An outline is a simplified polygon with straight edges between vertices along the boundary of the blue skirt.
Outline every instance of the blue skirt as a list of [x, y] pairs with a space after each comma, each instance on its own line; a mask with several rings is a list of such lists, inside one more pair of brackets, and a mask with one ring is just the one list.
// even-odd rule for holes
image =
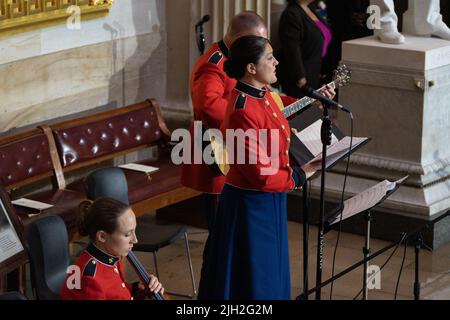
[[199, 293], [199, 299], [255, 299], [259, 300], [274, 299], [290, 300], [290, 270], [289, 263], [286, 206], [286, 194], [244, 190], [226, 184], [220, 197], [219, 206], [210, 240], [201, 287]]

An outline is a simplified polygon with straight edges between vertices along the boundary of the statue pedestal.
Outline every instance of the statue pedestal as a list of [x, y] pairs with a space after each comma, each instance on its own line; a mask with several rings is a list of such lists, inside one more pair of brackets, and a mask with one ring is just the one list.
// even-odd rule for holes
[[[379, 42], [372, 36], [343, 43], [342, 63], [346, 64], [353, 73], [349, 85], [340, 89], [339, 102], [350, 107], [354, 115], [354, 136], [372, 137], [371, 141], [358, 152], [352, 155], [345, 199], [385, 179], [392, 181], [406, 175], [410, 176], [405, 185], [384, 202], [378, 209], [384, 213], [383, 220], [378, 222], [382, 228], [393, 228], [385, 233], [395, 235], [396, 240], [400, 232], [412, 231], [414, 227], [436, 219], [449, 211], [450, 205], [450, 41], [433, 38], [425, 38], [406, 36], [405, 45], [391, 45]], [[343, 161], [328, 173], [326, 179], [326, 191], [327, 201], [340, 202], [345, 166]], [[435, 247], [450, 241], [450, 216], [435, 223], [431, 235], [426, 235], [428, 244]], [[338, 113], [338, 125], [348, 136], [350, 133], [350, 122], [344, 113]], [[318, 198], [320, 187], [320, 178], [313, 182], [314, 196]]]

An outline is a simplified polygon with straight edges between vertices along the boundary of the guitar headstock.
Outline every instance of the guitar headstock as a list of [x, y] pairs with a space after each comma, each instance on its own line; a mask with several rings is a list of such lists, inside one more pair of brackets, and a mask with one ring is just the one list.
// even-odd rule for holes
[[333, 73], [333, 83], [334, 81], [336, 87], [341, 87], [347, 85], [351, 77], [351, 70], [344, 64], [339, 66], [338, 66], [336, 70]]

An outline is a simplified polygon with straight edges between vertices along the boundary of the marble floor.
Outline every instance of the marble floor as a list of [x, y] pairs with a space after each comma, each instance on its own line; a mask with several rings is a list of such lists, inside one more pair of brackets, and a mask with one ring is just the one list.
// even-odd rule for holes
[[[371, 282], [372, 288], [368, 294], [368, 299], [394, 300], [395, 290], [401, 267], [403, 261], [403, 268], [398, 286], [397, 299], [402, 300], [410, 300], [414, 299], [413, 288], [415, 278], [414, 247], [405, 248], [402, 244], [395, 252], [392, 257], [380, 272], [379, 283], [375, 280]], [[450, 244], [433, 251], [420, 250], [420, 267], [421, 299], [450, 299]], [[162, 249], [158, 253], [158, 265], [160, 273], [160, 279], [167, 290], [188, 295], [192, 294], [192, 289], [184, 241], [180, 240], [175, 243]], [[291, 270], [291, 292], [293, 300], [302, 292], [302, 256], [302, 225], [295, 222], [288, 222]], [[362, 259], [363, 236], [345, 233], [341, 233], [335, 261], [335, 275]], [[334, 282], [332, 300], [352, 300], [362, 288], [362, 279], [363, 267], [360, 266]], [[203, 247], [207, 236], [206, 229], [189, 227], [189, 235], [190, 247], [197, 286], [199, 281]], [[338, 235], [337, 231], [331, 231], [325, 235], [323, 273], [323, 282], [331, 276], [333, 255], [336, 241]], [[311, 226], [310, 231], [309, 262], [309, 287], [315, 285], [317, 227]], [[391, 249], [373, 259], [370, 264], [381, 267], [395, 249]], [[154, 272], [152, 255], [147, 253], [137, 253], [137, 255], [148, 268], [150, 272]], [[373, 254], [391, 243], [371, 238], [370, 245]], [[322, 299], [330, 299], [330, 285], [322, 289]], [[137, 278], [132, 270], [127, 270], [127, 274], [131, 281]], [[313, 293], [309, 299], [315, 298]]]

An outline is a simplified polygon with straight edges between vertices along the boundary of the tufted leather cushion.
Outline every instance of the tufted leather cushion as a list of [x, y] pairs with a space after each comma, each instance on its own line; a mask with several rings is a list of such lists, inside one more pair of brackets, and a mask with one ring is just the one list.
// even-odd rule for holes
[[80, 124], [66, 128], [54, 129], [53, 131], [57, 147], [63, 168], [82, 162], [87, 161], [107, 155], [145, 145], [152, 145], [161, 138], [162, 134], [159, 127], [155, 109], [152, 105], [148, 105], [147, 107], [103, 119], [89, 121], [87, 116], [87, 122], [79, 121]]
[[0, 145], [0, 178], [3, 185], [8, 186], [21, 181], [41, 175], [46, 175], [50, 176], [53, 170], [49, 148], [49, 146], [45, 134], [37, 132], [27, 137], [23, 137], [15, 141], [11, 141], [7, 143]]
[[60, 189], [54, 190], [40, 192], [30, 195], [25, 196], [30, 199], [55, 205], [53, 207], [45, 210], [38, 216], [28, 217], [28, 213], [37, 213], [37, 211], [19, 206], [14, 206], [17, 214], [20, 218], [25, 226], [40, 216], [47, 215], [57, 215], [61, 217], [69, 230], [76, 228], [76, 224], [78, 213], [78, 207], [81, 202], [86, 199], [86, 196], [82, 193], [70, 190], [64, 190]]
[[[157, 167], [161, 170], [151, 174], [151, 180], [149, 181], [145, 173], [129, 170], [124, 170], [128, 185], [129, 201], [132, 204], [148, 199], [160, 194], [182, 187], [180, 180], [180, 166], [173, 165], [169, 158], [164, 158], [157, 160], [146, 160], [138, 162], [139, 163], [151, 166]], [[84, 183], [82, 179], [67, 186], [68, 189], [74, 190], [80, 192], [84, 192]]]

